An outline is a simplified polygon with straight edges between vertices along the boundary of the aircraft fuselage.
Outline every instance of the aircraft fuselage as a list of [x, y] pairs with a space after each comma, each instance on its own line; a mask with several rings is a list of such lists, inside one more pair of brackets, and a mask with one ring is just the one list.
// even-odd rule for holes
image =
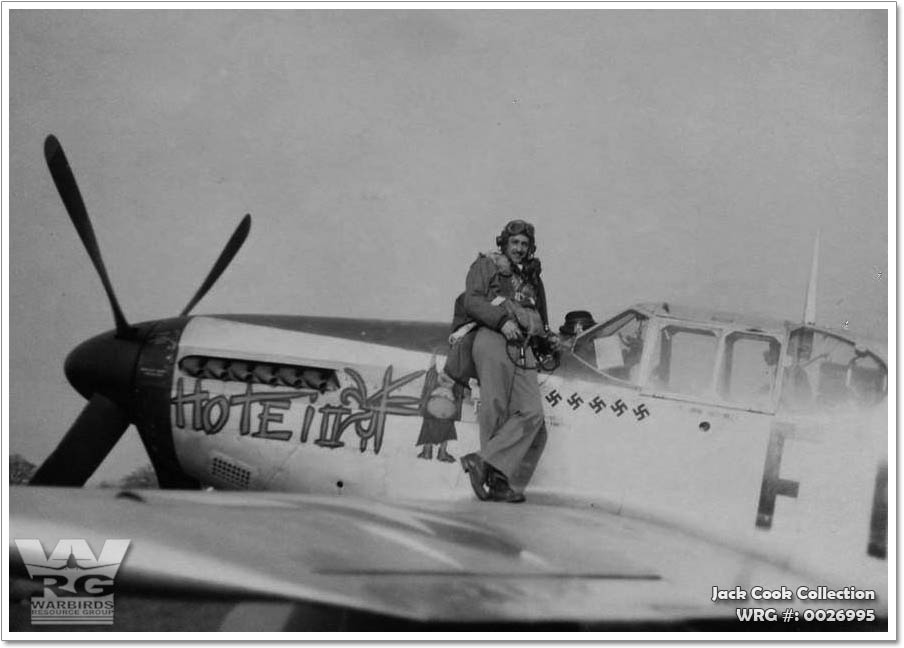
[[[136, 367], [131, 405], [143, 439], [155, 455], [199, 483], [221, 488], [291, 491], [397, 499], [441, 500], [473, 498], [468, 481], [457, 461], [442, 460], [439, 445], [454, 459], [479, 447], [476, 417], [480, 391], [463, 390], [451, 419], [435, 419], [426, 406], [440, 376], [448, 329], [444, 324], [256, 316], [201, 316], [155, 322], [148, 330]], [[576, 344], [555, 373], [539, 375], [548, 432], [547, 445], [527, 496], [654, 519], [824, 573], [839, 554], [851, 558], [838, 566], [838, 579], [863, 584], [884, 580], [882, 523], [876, 519], [884, 497], [885, 448], [883, 408], [836, 410], [823, 417], [777, 412], [778, 389], [770, 390], [770, 404], [747, 407], [676, 395], [593, 373]], [[637, 364], [651, 374], [651, 350]]]

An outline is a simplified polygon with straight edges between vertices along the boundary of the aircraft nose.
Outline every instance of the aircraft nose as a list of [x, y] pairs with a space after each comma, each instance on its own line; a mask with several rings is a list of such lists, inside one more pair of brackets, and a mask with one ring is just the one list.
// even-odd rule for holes
[[116, 330], [111, 330], [87, 340], [79, 345], [67, 356], [64, 366], [64, 372], [71, 385], [87, 400], [96, 393], [103, 394], [115, 402], [123, 403], [130, 393], [134, 376], [134, 372], [141, 346], [137, 340], [125, 339], [116, 336]]

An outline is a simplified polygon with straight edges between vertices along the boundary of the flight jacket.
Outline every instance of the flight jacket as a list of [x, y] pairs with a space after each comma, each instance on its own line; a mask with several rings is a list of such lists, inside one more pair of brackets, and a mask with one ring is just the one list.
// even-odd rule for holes
[[453, 332], [470, 321], [500, 331], [505, 322], [511, 318], [507, 309], [502, 303], [494, 304], [494, 299], [501, 297], [514, 300], [518, 275], [532, 286], [536, 296], [536, 308], [541, 317], [545, 329], [548, 329], [548, 322], [545, 291], [539, 270], [539, 260], [533, 260], [536, 270], [533, 277], [527, 277], [519, 272], [517, 268], [512, 266], [506, 256], [498, 252], [480, 253], [472, 264], [467, 275], [465, 291], [456, 299], [452, 327]]

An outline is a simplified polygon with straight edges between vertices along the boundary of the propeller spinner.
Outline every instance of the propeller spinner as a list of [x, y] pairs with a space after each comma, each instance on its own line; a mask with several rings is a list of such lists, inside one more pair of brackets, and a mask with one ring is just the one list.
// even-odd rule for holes
[[[131, 423], [137, 423], [131, 400], [137, 364], [144, 342], [155, 326], [155, 321], [132, 327], [125, 318], [106, 270], [92, 225], [68, 161], [57, 138], [51, 134], [45, 140], [44, 153], [51, 175], [72, 222], [101, 280], [113, 313], [115, 329], [88, 340], [74, 349], [66, 359], [65, 373], [72, 386], [89, 401], [56, 448], [35, 473], [30, 482], [34, 485], [79, 486], [84, 484], [106, 457]], [[228, 266], [246, 239], [250, 230], [251, 219], [250, 214], [243, 218], [200, 287], [180, 314], [183, 319], [207, 293]], [[184, 485], [185, 481], [152, 450], [159, 446], [142, 433], [142, 437], [162, 487]]]

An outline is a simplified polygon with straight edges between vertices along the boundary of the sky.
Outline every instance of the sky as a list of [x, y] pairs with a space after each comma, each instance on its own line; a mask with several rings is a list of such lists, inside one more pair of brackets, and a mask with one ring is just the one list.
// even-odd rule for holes
[[[470, 262], [493, 243], [504, 222], [519, 217], [535, 224], [552, 324], [572, 309], [590, 309], [598, 321], [640, 301], [659, 300], [794, 319], [801, 318], [814, 236], [821, 234], [817, 321], [886, 341], [888, 324], [888, 36], [886, 11], [825, 9], [587, 10], [10, 10], [8, 43], [9, 263], [9, 448], [38, 464], [51, 451], [85, 404], [61, 373], [64, 357], [79, 342], [114, 326], [99, 280], [66, 215], [42, 158], [43, 139], [52, 132], [60, 139], [77, 179], [123, 311], [131, 322], [175, 316], [192, 296], [243, 214], [252, 213], [252, 233], [237, 258], [194, 313], [276, 313], [448, 321]], [[132, 429], [97, 473], [95, 480], [113, 478], [148, 462]]]

